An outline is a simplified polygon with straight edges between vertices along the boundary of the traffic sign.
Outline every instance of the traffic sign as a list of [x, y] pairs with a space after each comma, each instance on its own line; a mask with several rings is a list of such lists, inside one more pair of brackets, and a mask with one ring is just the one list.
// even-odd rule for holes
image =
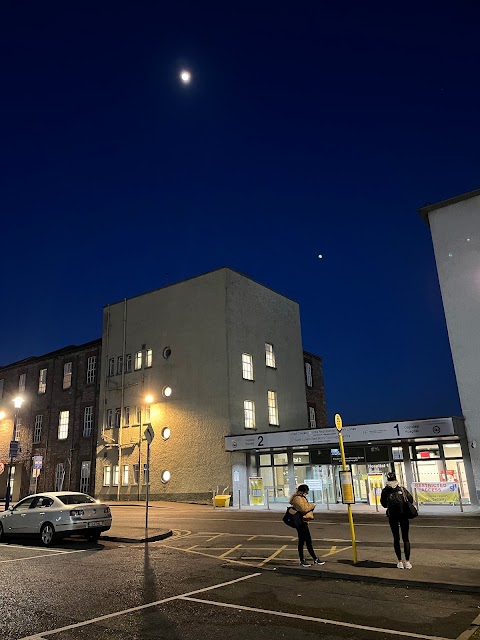
[[42, 456], [40, 455], [35, 455], [37, 456], [33, 456], [33, 469], [39, 470], [42, 469]]
[[151, 424], [148, 424], [148, 425], [144, 432], [144, 435], [149, 445], [150, 445], [154, 438], [154, 432], [153, 428]]
[[335, 424], [337, 431], [341, 431], [343, 426], [342, 419], [340, 415], [341, 414], [335, 414]]

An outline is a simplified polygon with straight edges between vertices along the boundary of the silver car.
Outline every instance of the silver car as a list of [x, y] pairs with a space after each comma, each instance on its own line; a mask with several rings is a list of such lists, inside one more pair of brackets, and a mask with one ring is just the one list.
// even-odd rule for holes
[[49, 546], [63, 537], [79, 534], [92, 541], [97, 541], [101, 533], [110, 529], [112, 521], [111, 511], [108, 505], [101, 503], [89, 495], [79, 492], [59, 491], [30, 495], [0, 514], [0, 541], [6, 536], [39, 535], [43, 546]]

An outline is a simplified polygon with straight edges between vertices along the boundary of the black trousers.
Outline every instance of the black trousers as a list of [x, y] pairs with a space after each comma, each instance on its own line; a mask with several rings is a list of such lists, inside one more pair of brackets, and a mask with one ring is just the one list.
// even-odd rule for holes
[[307, 522], [302, 522], [300, 526], [297, 528], [298, 538], [298, 550], [299, 558], [302, 562], [304, 559], [304, 546], [306, 543], [307, 549], [313, 560], [316, 560], [316, 555], [312, 545], [312, 541], [311, 536]]
[[410, 550], [411, 548], [409, 538], [409, 519], [406, 517], [395, 518], [389, 517], [389, 523], [392, 531], [394, 542], [394, 549], [399, 562], [401, 559], [400, 532], [401, 532], [404, 548], [405, 559], [407, 562], [410, 558]]

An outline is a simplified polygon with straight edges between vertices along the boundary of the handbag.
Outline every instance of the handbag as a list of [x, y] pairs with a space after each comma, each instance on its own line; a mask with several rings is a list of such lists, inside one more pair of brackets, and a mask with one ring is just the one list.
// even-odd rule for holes
[[405, 504], [405, 507], [404, 512], [408, 519], [412, 519], [418, 516], [418, 511], [414, 504], [409, 501], [405, 495], [403, 487], [401, 489]]
[[285, 524], [293, 528], [297, 528], [301, 525], [302, 521], [301, 514], [296, 510], [294, 514], [290, 513], [290, 506], [286, 511], [286, 512], [282, 519]]

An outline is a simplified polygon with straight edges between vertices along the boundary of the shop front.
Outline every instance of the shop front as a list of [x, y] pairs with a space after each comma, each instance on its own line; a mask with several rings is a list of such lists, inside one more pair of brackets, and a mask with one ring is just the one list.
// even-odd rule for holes
[[[385, 485], [387, 472], [394, 470], [400, 483], [411, 488], [413, 483], [430, 483], [451, 482], [457, 484], [463, 504], [471, 503], [471, 496], [475, 496], [473, 476], [462, 420], [455, 418], [440, 419], [366, 425], [345, 426], [343, 432], [344, 436], [346, 461], [352, 472], [356, 502], [374, 504], [378, 501], [381, 488]], [[322, 503], [335, 503], [341, 501], [339, 475], [341, 460], [336, 429], [322, 429], [226, 437], [226, 449], [235, 453], [236, 459], [240, 464], [244, 450], [244, 474], [261, 478], [266, 501], [287, 503], [291, 494], [299, 484], [305, 483], [309, 485], [314, 501]], [[253, 502], [249, 494], [243, 501], [246, 505]], [[387, 434], [398, 436], [389, 440], [384, 439]], [[240, 477], [238, 470], [242, 465], [237, 464], [236, 477]], [[256, 495], [255, 504], [260, 504]]]

